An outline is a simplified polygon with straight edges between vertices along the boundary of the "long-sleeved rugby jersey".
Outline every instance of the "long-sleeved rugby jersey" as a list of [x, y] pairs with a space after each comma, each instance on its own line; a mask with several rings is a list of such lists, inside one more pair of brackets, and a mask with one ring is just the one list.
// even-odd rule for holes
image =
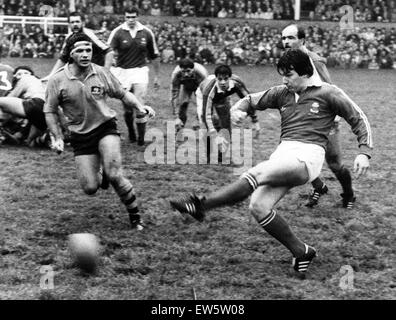
[[159, 52], [153, 32], [149, 28], [136, 21], [136, 26], [134, 30], [131, 30], [126, 23], [121, 24], [121, 25], [113, 30], [109, 36], [108, 43], [116, 53], [116, 66], [126, 69], [139, 67], [143, 67], [147, 65], [147, 59], [153, 60], [159, 56]]
[[241, 98], [245, 97], [249, 92], [245, 85], [242, 81], [238, 76], [233, 74], [230, 78], [230, 84], [228, 90], [226, 91], [221, 90], [217, 84], [217, 80], [215, 76], [211, 75], [207, 78], [201, 83], [200, 88], [203, 98], [203, 107], [202, 120], [209, 132], [215, 132], [216, 130], [214, 126], [212, 117], [213, 115], [213, 105], [220, 104], [224, 104], [228, 102], [229, 96], [235, 93]]
[[239, 101], [233, 106], [232, 110], [241, 110], [248, 112], [251, 108], [259, 110], [264, 110], [268, 108], [279, 110], [281, 117], [281, 140], [302, 141], [300, 142], [311, 143], [319, 145], [326, 149], [328, 135], [333, 124], [334, 118], [338, 115], [345, 119], [351, 126], [352, 130], [357, 136], [358, 141], [361, 152], [371, 157], [371, 150], [373, 146], [371, 129], [367, 117], [357, 104], [352, 101], [341, 89], [334, 85], [323, 82], [308, 87], [305, 91], [301, 92], [299, 96], [292, 92], [284, 85], [273, 87], [265, 91], [248, 95]]

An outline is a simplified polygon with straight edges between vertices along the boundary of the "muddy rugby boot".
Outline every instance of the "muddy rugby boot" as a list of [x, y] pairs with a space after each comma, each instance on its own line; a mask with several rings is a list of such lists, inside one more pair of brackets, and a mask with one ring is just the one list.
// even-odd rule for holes
[[201, 222], [204, 220], [204, 212], [201, 199], [193, 193], [194, 194], [188, 194], [180, 198], [176, 199], [170, 200], [171, 207], [177, 210], [181, 213], [187, 213], [193, 217], [195, 219]]
[[317, 255], [316, 249], [312, 247], [305, 244], [305, 253], [301, 256], [297, 258], [295, 257], [292, 258], [292, 265], [295, 271], [300, 272], [298, 273], [303, 273], [307, 271], [309, 266], [312, 261]]

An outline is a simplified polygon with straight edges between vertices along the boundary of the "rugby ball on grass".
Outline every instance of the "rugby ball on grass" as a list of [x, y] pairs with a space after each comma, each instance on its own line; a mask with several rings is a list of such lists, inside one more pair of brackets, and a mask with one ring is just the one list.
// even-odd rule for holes
[[99, 260], [100, 252], [100, 245], [98, 240], [96, 236], [92, 234], [88, 233], [78, 233], [69, 235], [69, 249], [74, 263], [83, 271], [89, 273], [93, 273], [96, 271]]

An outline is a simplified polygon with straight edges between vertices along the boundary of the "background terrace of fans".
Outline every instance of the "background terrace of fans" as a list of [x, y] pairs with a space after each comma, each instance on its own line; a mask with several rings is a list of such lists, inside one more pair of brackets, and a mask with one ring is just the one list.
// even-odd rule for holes
[[[135, 5], [140, 8], [143, 21], [149, 24], [156, 36], [163, 63], [172, 63], [186, 56], [202, 63], [257, 64], [273, 64], [281, 54], [280, 30], [295, 16], [291, 0], [232, 1], [218, 0], [175, 0], [105, 1], [63, 0], [54, 2], [51, 16], [66, 17], [71, 10], [81, 12], [85, 15], [86, 27], [96, 30], [99, 37], [106, 41], [111, 30], [123, 22], [124, 8]], [[308, 48], [327, 58], [329, 67], [356, 68], [396, 68], [396, 33], [395, 29], [396, 13], [396, 0], [383, 1], [379, 0], [332, 1], [322, 0], [318, 1], [302, 1], [301, 15], [306, 27]], [[0, 30], [1, 45], [0, 50], [1, 57], [56, 57], [61, 47], [64, 37], [55, 29], [46, 36], [40, 26], [27, 26], [23, 29], [17, 25], [4, 25]], [[0, 0], [0, 15], [38, 16], [49, 15], [41, 9], [49, 2], [37, 2], [30, 0]], [[339, 10], [346, 3], [354, 8], [355, 29], [347, 31], [341, 31], [337, 23], [344, 13]], [[313, 26], [309, 21], [316, 21]]]

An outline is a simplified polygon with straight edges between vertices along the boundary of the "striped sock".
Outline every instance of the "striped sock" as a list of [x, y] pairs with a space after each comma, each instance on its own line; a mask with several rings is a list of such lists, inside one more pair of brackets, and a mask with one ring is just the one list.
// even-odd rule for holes
[[272, 209], [268, 215], [258, 223], [263, 227], [263, 229], [267, 232], [291, 251], [294, 256], [299, 256], [301, 248], [303, 247], [303, 242], [297, 238], [290, 228], [286, 221], [279, 215], [277, 214], [276, 210]]
[[257, 189], [258, 185], [257, 181], [254, 176], [248, 173], [246, 173], [241, 176], [241, 178], [229, 185], [224, 187], [210, 195], [209, 195], [202, 200], [202, 204], [206, 210], [226, 205], [232, 205], [239, 202], [244, 200], [251, 195], [253, 191]]
[[271, 221], [275, 218], [276, 214], [276, 210], [272, 209], [270, 212], [270, 214], [265, 217], [265, 218], [260, 221], [259, 222], [260, 225], [265, 229], [266, 226], [271, 223]]
[[132, 184], [126, 179], [124, 179], [122, 184], [118, 185], [114, 185], [114, 188], [120, 199], [125, 206], [128, 212], [128, 213], [137, 214], [139, 211], [137, 206], [135, 193]]

